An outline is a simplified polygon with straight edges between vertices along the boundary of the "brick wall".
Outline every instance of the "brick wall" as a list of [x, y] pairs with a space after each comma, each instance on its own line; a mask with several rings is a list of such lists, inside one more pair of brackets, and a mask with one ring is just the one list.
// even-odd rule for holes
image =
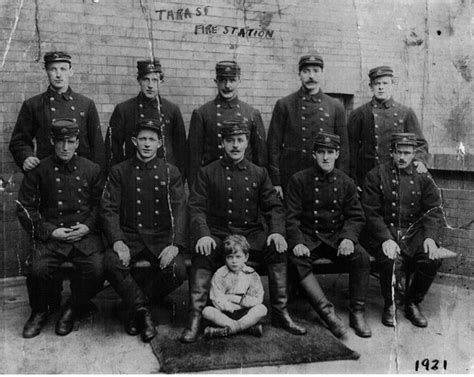
[[[369, 99], [367, 70], [375, 65], [390, 64], [396, 69], [399, 83], [395, 95], [400, 101], [411, 105], [419, 116], [433, 152], [454, 155], [456, 147], [463, 140], [468, 152], [474, 143], [469, 100], [472, 95], [469, 58], [470, 2], [460, 0], [428, 2], [401, 0], [390, 2], [383, 0], [207, 0], [197, 1], [107, 0], [31, 1], [4, 0], [0, 4], [1, 24], [0, 73], [0, 177], [13, 180], [6, 190], [1, 192], [0, 270], [7, 276], [18, 275], [17, 255], [25, 252], [25, 240], [15, 218], [14, 202], [21, 177], [6, 147], [22, 101], [46, 89], [47, 83], [41, 61], [45, 52], [54, 49], [69, 51], [73, 56], [74, 75], [70, 84], [74, 89], [94, 99], [97, 105], [104, 133], [114, 105], [137, 94], [136, 61], [150, 56], [150, 29], [153, 37], [152, 47], [155, 54], [161, 61], [166, 72], [162, 95], [178, 104], [188, 125], [192, 110], [216, 95], [213, 81], [215, 61], [236, 58], [242, 66], [241, 98], [260, 109], [267, 127], [275, 100], [298, 89], [297, 62], [300, 55], [312, 49], [318, 49], [325, 57], [325, 91], [354, 95], [354, 108]], [[251, 30], [251, 36], [238, 36], [242, 28], [246, 34]]]

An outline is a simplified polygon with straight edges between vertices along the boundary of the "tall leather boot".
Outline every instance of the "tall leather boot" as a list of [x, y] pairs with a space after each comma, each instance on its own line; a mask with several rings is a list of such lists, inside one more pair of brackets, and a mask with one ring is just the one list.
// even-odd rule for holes
[[47, 320], [49, 314], [48, 310], [47, 295], [44, 294], [44, 284], [40, 286], [40, 280], [31, 274], [26, 274], [26, 283], [30, 306], [31, 308], [31, 314], [24, 326], [22, 334], [23, 338], [32, 338], [40, 334], [41, 331]]
[[366, 293], [368, 289], [369, 281], [369, 270], [367, 269], [354, 268], [350, 271], [349, 280], [350, 302], [350, 310], [349, 321], [350, 325], [358, 336], [366, 338], [372, 336], [371, 330], [365, 318], [365, 309]]
[[313, 274], [310, 274], [302, 280], [301, 284], [307, 295], [309, 301], [311, 305], [319, 315], [322, 320], [326, 323], [332, 333], [339, 338], [343, 336], [347, 331], [347, 330], [344, 324], [337, 314], [335, 313], [334, 306], [326, 297], [319, 284]]
[[191, 273], [191, 286], [188, 319], [188, 324], [181, 334], [180, 341], [184, 343], [191, 343], [196, 341], [200, 330], [202, 319], [202, 312], [207, 302], [208, 298], [212, 275], [212, 271], [201, 268], [192, 268]]
[[405, 306], [405, 314], [406, 318], [410, 320], [415, 326], [420, 327], [426, 327], [428, 323], [426, 318], [421, 311], [418, 305], [421, 302], [428, 291], [436, 275], [429, 275], [419, 270], [415, 272], [409, 289]]
[[288, 296], [287, 291], [287, 263], [275, 263], [268, 266], [268, 276], [269, 282], [270, 298], [272, 309], [272, 325], [276, 327], [280, 327], [295, 335], [302, 335], [306, 334], [306, 329], [293, 321], [288, 312], [287, 307]]
[[139, 326], [141, 329], [141, 337], [144, 343], [148, 343], [157, 335], [157, 331], [150, 312], [147, 306], [143, 306], [138, 308], [136, 312], [136, 317], [138, 321]]
[[392, 262], [388, 261], [390, 262], [385, 263], [379, 267], [379, 279], [382, 297], [384, 298], [384, 307], [382, 315], [382, 322], [385, 326], [390, 327], [395, 327], [395, 319], [396, 311], [394, 303], [392, 296]]

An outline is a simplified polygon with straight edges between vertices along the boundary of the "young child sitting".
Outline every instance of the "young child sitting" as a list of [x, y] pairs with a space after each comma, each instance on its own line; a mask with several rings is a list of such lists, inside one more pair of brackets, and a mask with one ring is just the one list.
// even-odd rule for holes
[[213, 306], [206, 306], [203, 311], [203, 317], [219, 327], [205, 327], [204, 336], [208, 338], [223, 337], [244, 331], [258, 337], [263, 335], [262, 325], [258, 323], [267, 313], [267, 308], [262, 304], [264, 293], [263, 287], [259, 276], [254, 269], [246, 265], [249, 255], [249, 245], [245, 237], [240, 235], [230, 235], [225, 239], [224, 244], [225, 265], [218, 269], [213, 276], [211, 283], [210, 296]]

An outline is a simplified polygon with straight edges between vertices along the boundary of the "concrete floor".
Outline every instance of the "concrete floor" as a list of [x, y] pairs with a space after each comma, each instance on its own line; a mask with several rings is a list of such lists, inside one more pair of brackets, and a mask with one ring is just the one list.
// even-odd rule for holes
[[[368, 319], [373, 331], [372, 339], [357, 338], [351, 330], [342, 341], [349, 347], [360, 353], [361, 357], [356, 361], [339, 361], [271, 367], [259, 367], [234, 370], [222, 370], [209, 373], [314, 373], [320, 374], [335, 373], [415, 373], [416, 360], [430, 359], [447, 360], [447, 370], [439, 369], [430, 373], [474, 373], [474, 331], [472, 290], [474, 281], [463, 279], [438, 279], [424, 301], [422, 307], [429, 320], [429, 326], [424, 329], [416, 328], [401, 315], [396, 330], [385, 327], [380, 322], [382, 306], [377, 280], [371, 278], [368, 308]], [[95, 300], [101, 311], [93, 317], [79, 323], [74, 331], [66, 337], [59, 337], [54, 334], [55, 318], [51, 319], [38, 337], [24, 340], [21, 335], [23, 325], [29, 315], [29, 309], [24, 282], [20, 279], [0, 281], [0, 300], [2, 304], [0, 356], [0, 374], [123, 374], [146, 374], [159, 372], [159, 365], [149, 346], [141, 342], [139, 338], [126, 335], [117, 311], [119, 300], [111, 289], [104, 290]], [[347, 301], [347, 275], [319, 275], [328, 296], [334, 303], [343, 320], [348, 324]]]

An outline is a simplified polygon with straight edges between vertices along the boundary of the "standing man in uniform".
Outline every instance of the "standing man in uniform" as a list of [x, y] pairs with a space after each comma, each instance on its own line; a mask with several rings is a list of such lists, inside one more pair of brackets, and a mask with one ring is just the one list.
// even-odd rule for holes
[[347, 173], [349, 168], [348, 163], [349, 151], [345, 112], [341, 102], [323, 93], [321, 89], [321, 84], [324, 76], [323, 71], [324, 64], [322, 56], [317, 53], [312, 53], [299, 58], [299, 75], [302, 86], [298, 91], [277, 101], [273, 111], [271, 122], [269, 128], [267, 144], [268, 148], [269, 172], [273, 184], [282, 199], [290, 177], [296, 172], [313, 166], [312, 151], [312, 142], [317, 133], [323, 131], [338, 135], [341, 141], [340, 156], [337, 167]]
[[52, 290], [51, 286], [57, 283], [54, 277], [63, 261], [71, 261], [77, 270], [74, 284], [71, 284], [71, 299], [64, 308], [56, 325], [56, 334], [65, 336], [71, 332], [78, 313], [96, 293], [102, 280], [103, 270], [103, 245], [98, 222], [99, 204], [103, 186], [103, 181], [100, 166], [85, 158], [75, 155], [80, 143], [80, 129], [76, 121], [71, 119], [59, 119], [52, 122], [52, 143], [54, 150], [52, 155], [41, 160], [37, 167], [26, 172], [18, 196], [19, 203], [18, 212], [19, 220], [26, 231], [31, 234], [33, 241], [33, 248], [28, 266], [29, 270], [28, 276], [35, 282], [35, 286], [27, 285], [30, 304], [32, 312], [23, 329], [23, 338], [32, 338], [39, 334], [49, 315], [49, 296]]
[[[42, 159], [52, 154], [55, 149], [50, 142], [51, 124], [56, 120], [62, 118], [72, 119], [79, 125], [79, 146], [77, 150], [77, 154], [95, 162], [103, 168], [105, 165], [104, 144], [101, 132], [99, 118], [95, 104], [91, 99], [73, 91], [69, 85], [69, 81], [73, 74], [70, 55], [60, 51], [55, 51], [44, 54], [44, 63], [49, 82], [49, 86], [46, 92], [33, 97], [25, 101], [22, 106], [10, 141], [9, 148], [17, 165], [25, 172], [37, 167]], [[36, 138], [36, 153], [33, 145]]]
[[160, 89], [164, 79], [164, 73], [159, 59], [137, 61], [137, 80], [140, 87], [140, 92], [137, 96], [117, 105], [112, 113], [106, 141], [107, 155], [107, 163], [109, 168], [117, 163], [135, 156], [136, 152], [132, 139], [136, 132], [136, 123], [144, 119], [159, 119], [163, 128], [163, 145], [158, 152], [159, 157], [165, 156], [167, 162], [176, 166], [184, 175], [185, 160], [186, 134], [182, 115], [177, 105], [160, 96]]
[[364, 213], [358, 198], [356, 187], [351, 179], [343, 172], [335, 168], [336, 161], [339, 156], [340, 139], [337, 135], [321, 132], [315, 136], [313, 151], [314, 166], [294, 174], [290, 179], [286, 192], [287, 214], [287, 235], [290, 251], [290, 261], [295, 267], [300, 282], [311, 304], [336, 337], [342, 337], [346, 332], [346, 328], [334, 310], [334, 306], [326, 297], [313, 273], [312, 262], [323, 257], [329, 258], [336, 263], [344, 264], [349, 267], [350, 325], [358, 336], [371, 337], [371, 331], [364, 316], [366, 296], [369, 281], [370, 263], [368, 254], [360, 245], [358, 241], [359, 234], [365, 223]]
[[267, 163], [267, 157], [264, 125], [259, 111], [238, 98], [238, 89], [240, 82], [241, 69], [235, 61], [221, 61], [216, 64], [216, 82], [218, 93], [215, 99], [208, 102], [199, 108], [193, 111], [190, 124], [188, 139], [188, 182], [190, 186], [194, 181], [200, 168], [224, 156], [224, 152], [222, 142], [223, 138], [221, 130], [223, 122], [238, 117], [242, 117], [248, 120], [250, 130], [249, 143], [246, 153], [246, 159], [259, 166], [266, 167]]
[[[73, 75], [71, 56], [65, 52], [54, 51], [44, 54], [44, 65], [49, 82], [49, 86], [46, 92], [35, 96], [23, 102], [10, 142], [9, 148], [16, 164], [25, 172], [32, 170], [39, 165], [41, 159], [46, 158], [54, 152], [54, 148], [50, 141], [51, 125], [55, 120], [62, 118], [71, 119], [79, 125], [79, 144], [76, 153], [100, 165], [101, 169], [105, 169], [105, 160], [104, 143], [101, 131], [98, 113], [94, 101], [72, 90], [69, 84], [70, 79]], [[51, 312], [60, 306], [62, 283], [60, 278], [57, 283], [50, 286], [54, 291], [49, 296]], [[27, 276], [27, 285], [31, 292], [39, 285], [32, 280], [31, 276]], [[97, 311], [96, 306], [90, 303], [84, 308], [84, 312]], [[74, 278], [70, 281], [74, 284]], [[36, 140], [36, 151], [34, 144]]]
[[350, 175], [359, 187], [363, 185], [366, 174], [375, 166], [391, 160], [390, 149], [390, 138], [393, 133], [408, 132], [415, 134], [417, 141], [414, 164], [420, 173], [427, 171], [426, 166], [429, 156], [427, 143], [424, 137], [417, 118], [413, 110], [395, 101], [392, 96], [394, 87], [393, 76], [393, 69], [388, 66], [380, 66], [369, 70], [370, 86], [373, 96], [371, 101], [361, 106], [352, 112], [349, 118], [348, 125], [350, 152]]
[[428, 172], [420, 173], [416, 168], [414, 161], [419, 142], [418, 136], [413, 133], [394, 133], [391, 140], [391, 160], [375, 167], [367, 174], [362, 194], [362, 203], [366, 214], [371, 246], [376, 252], [375, 256], [379, 265], [381, 292], [385, 302], [381, 323], [390, 327], [394, 326], [395, 307], [392, 297], [392, 273], [395, 260], [400, 260], [402, 268], [414, 272], [405, 299], [405, 315], [415, 326], [426, 327], [428, 322], [418, 306], [429, 289], [441, 264], [440, 259], [439, 238], [441, 229], [445, 224], [439, 190]]
[[[140, 334], [144, 342], [149, 342], [157, 333], [149, 309], [149, 301], [158, 302], [182, 284], [186, 277], [186, 270], [180, 250], [186, 246], [185, 196], [181, 176], [178, 169], [156, 155], [163, 142], [161, 121], [142, 119], [136, 126], [136, 135], [131, 139], [137, 151], [134, 156], [112, 167], [108, 179], [101, 202], [104, 232], [109, 244], [105, 256], [106, 277], [122, 299], [130, 311], [129, 318], [126, 325], [126, 332], [130, 335]], [[130, 265], [141, 259], [145, 259], [151, 264], [153, 273], [142, 277], [143, 271], [130, 271]]]
[[[208, 300], [212, 273], [224, 264], [223, 242], [226, 237], [232, 234], [239, 234], [245, 236], [250, 245], [250, 258], [260, 260], [267, 266], [272, 310], [272, 324], [277, 327], [281, 327], [296, 335], [306, 334], [306, 329], [293, 322], [287, 310], [287, 244], [284, 238], [285, 230], [285, 216], [283, 206], [272, 185], [266, 169], [253, 164], [244, 157], [249, 140], [250, 129], [246, 120], [237, 119], [224, 122], [221, 130], [225, 156], [201, 168], [192, 187], [189, 201], [192, 245], [196, 245], [192, 260], [189, 317], [189, 322], [182, 334], [181, 341], [188, 343], [196, 341], [202, 320], [202, 312]], [[265, 228], [263, 221], [267, 223], [268, 233]]]

